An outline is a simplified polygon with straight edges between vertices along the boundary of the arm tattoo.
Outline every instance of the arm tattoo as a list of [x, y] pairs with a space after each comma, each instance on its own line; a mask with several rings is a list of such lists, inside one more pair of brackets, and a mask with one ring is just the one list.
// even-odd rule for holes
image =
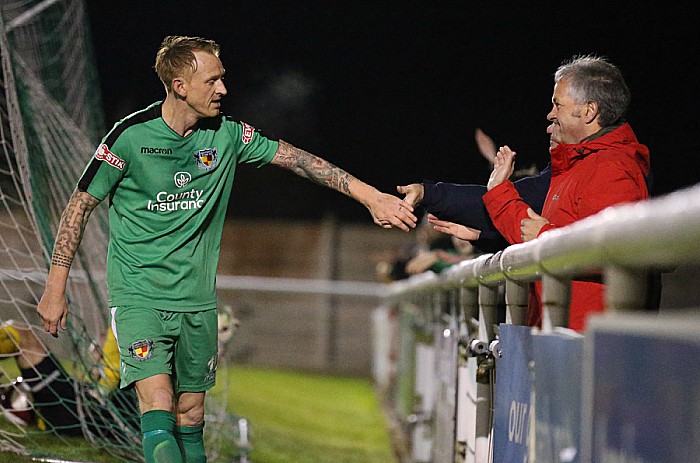
[[51, 265], [59, 266], [67, 268], [70, 268], [72, 263], [73, 259], [72, 257], [67, 256], [54, 252], [52, 256]]
[[345, 194], [351, 197], [349, 186], [356, 179], [352, 175], [327, 161], [314, 155], [280, 140], [279, 147], [271, 163], [273, 164], [292, 171], [298, 175]]
[[54, 246], [51, 264], [54, 265], [70, 268], [74, 256], [77, 250], [83, 235], [83, 232], [93, 209], [99, 204], [98, 200], [87, 193], [79, 192], [77, 189], [72, 195], [66, 208], [62, 214]]

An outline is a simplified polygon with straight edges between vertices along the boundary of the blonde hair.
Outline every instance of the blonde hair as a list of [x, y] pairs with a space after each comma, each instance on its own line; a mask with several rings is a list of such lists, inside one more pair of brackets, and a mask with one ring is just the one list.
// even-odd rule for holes
[[210, 53], [218, 57], [220, 52], [220, 46], [214, 41], [198, 37], [176, 36], [167, 36], [163, 41], [157, 53], [154, 67], [158, 76], [165, 87], [168, 93], [172, 91], [172, 82], [174, 78], [185, 75], [190, 75], [196, 71], [196, 59], [194, 53], [198, 51]]

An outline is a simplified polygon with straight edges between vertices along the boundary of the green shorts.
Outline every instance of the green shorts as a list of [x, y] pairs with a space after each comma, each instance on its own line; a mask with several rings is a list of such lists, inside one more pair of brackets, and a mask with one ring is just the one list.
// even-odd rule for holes
[[120, 387], [124, 388], [135, 382], [159, 374], [171, 375], [175, 392], [202, 392], [214, 387], [217, 364], [217, 309], [194, 312], [175, 312], [163, 310], [131, 307], [112, 307], [112, 326], [119, 346], [120, 356]]

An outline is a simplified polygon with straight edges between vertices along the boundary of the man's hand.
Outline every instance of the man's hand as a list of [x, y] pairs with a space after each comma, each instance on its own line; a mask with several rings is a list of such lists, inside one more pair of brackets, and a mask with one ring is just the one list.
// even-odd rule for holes
[[524, 242], [532, 240], [538, 237], [539, 233], [543, 226], [549, 223], [549, 221], [535, 213], [531, 208], [528, 208], [527, 211], [529, 218], [521, 220], [521, 237]]
[[481, 231], [452, 222], [441, 220], [432, 214], [428, 214], [428, 219], [435, 230], [455, 237], [467, 241], [477, 240], [480, 235]]
[[383, 228], [388, 229], [395, 227], [399, 228], [407, 232], [416, 227], [417, 218], [413, 213], [413, 206], [397, 197], [377, 191], [364, 203], [370, 212], [375, 223]]
[[514, 168], [514, 161], [516, 153], [507, 146], [503, 146], [498, 151], [495, 158], [494, 167], [487, 184], [487, 190], [490, 190], [507, 180], [513, 174]]
[[58, 330], [59, 324], [63, 331], [67, 329], [68, 306], [64, 294], [61, 292], [55, 294], [47, 289], [44, 293], [37, 307], [37, 311], [41, 319], [44, 329], [54, 337], [58, 337]]
[[422, 184], [418, 183], [402, 186], [397, 186], [397, 192], [404, 195], [404, 201], [414, 207], [422, 202], [424, 195], [424, 188]]

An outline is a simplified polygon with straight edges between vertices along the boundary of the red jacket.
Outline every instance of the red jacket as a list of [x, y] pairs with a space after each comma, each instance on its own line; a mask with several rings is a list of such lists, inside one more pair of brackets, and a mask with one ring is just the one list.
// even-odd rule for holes
[[[649, 172], [649, 149], [638, 142], [628, 123], [609, 131], [602, 130], [597, 134], [578, 144], [560, 144], [551, 151], [552, 178], [541, 215], [550, 222], [541, 229], [540, 234], [551, 229], [565, 226], [601, 211], [609, 206], [649, 198], [645, 180]], [[522, 242], [520, 228], [521, 221], [527, 217], [528, 205], [520, 198], [511, 181], [506, 181], [486, 193], [483, 198], [494, 225], [511, 244]], [[572, 288], [569, 327], [576, 330], [584, 330], [586, 315], [604, 310], [603, 285], [595, 282], [574, 281]], [[539, 299], [530, 297], [529, 324], [540, 323], [541, 313]], [[537, 296], [541, 293], [537, 282]]]

